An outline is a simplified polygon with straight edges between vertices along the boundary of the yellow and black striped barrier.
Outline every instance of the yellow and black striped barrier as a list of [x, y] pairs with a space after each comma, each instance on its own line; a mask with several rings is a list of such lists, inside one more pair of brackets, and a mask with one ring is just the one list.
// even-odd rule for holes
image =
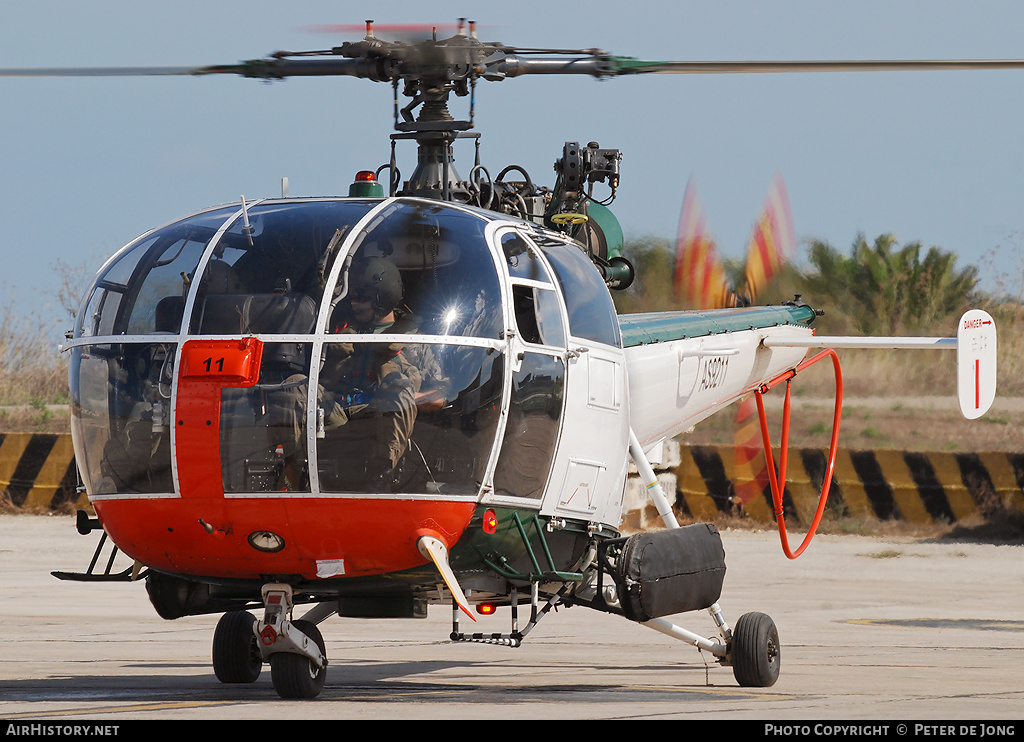
[[4, 500], [19, 509], [31, 512], [59, 510], [66, 506], [87, 507], [87, 497], [78, 494], [78, 478], [71, 436], [65, 434], [0, 433], [0, 491]]
[[[889, 450], [861, 451], [838, 449], [827, 510], [834, 515], [904, 521], [916, 524], [952, 524], [977, 515], [987, 519], [1013, 512], [1024, 514], [1024, 453], [924, 453]], [[719, 514], [741, 511], [759, 521], [774, 522], [769, 493], [739, 505], [735, 495], [735, 458], [732, 446], [682, 446], [675, 472], [677, 483], [677, 508], [697, 519], [708, 520]], [[787, 516], [809, 524], [817, 507], [826, 468], [827, 449], [795, 449], [790, 452], [783, 504]]]
[[[917, 524], [954, 523], [975, 516], [989, 518], [1010, 512], [1024, 513], [1024, 453], [920, 453], [889, 450], [861, 451], [839, 449], [829, 499], [829, 512], [835, 515], [905, 521]], [[77, 490], [79, 482], [70, 434], [0, 433], [0, 490], [5, 501], [23, 511], [53, 511], [68, 507], [88, 508], [87, 498]], [[736, 466], [733, 446], [679, 446], [679, 460], [666, 473], [675, 480], [677, 510], [699, 520], [711, 520], [720, 515], [742, 512], [757, 521], [773, 522], [770, 494], [739, 504], [735, 492]], [[784, 501], [787, 518], [809, 523], [816, 508], [825, 470], [827, 451], [819, 449], [795, 449], [790, 452]]]

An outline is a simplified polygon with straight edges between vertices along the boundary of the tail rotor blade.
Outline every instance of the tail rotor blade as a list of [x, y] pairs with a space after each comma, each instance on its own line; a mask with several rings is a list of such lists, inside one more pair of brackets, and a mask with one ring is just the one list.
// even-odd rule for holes
[[[787, 191], [782, 176], [777, 174], [770, 185], [762, 211], [757, 220], [748, 248], [745, 271], [744, 303], [754, 304], [764, 290], [777, 276], [796, 252], [796, 238]], [[743, 398], [738, 406], [734, 444], [736, 475], [735, 496], [744, 507], [762, 495], [768, 483], [767, 462], [762, 444], [754, 399], [752, 393]]]
[[689, 308], [702, 309], [722, 308], [735, 305], [735, 296], [717, 252], [715, 243], [707, 228], [707, 219], [692, 179], [685, 192], [676, 244], [676, 255], [674, 284], [677, 300]]
[[765, 289], [778, 275], [796, 251], [796, 240], [791, 210], [785, 185], [781, 175], [776, 175], [769, 189], [762, 212], [759, 216], [749, 243], [745, 271], [747, 301], [752, 305]]
[[749, 394], [742, 398], [738, 406], [734, 439], [734, 495], [737, 502], [745, 507], [762, 496], [769, 483], [766, 458], [763, 447], [754, 395]]

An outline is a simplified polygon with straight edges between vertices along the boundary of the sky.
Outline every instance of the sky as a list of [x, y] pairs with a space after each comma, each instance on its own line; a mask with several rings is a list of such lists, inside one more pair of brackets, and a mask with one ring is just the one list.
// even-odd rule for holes
[[[554, 184], [553, 164], [568, 139], [622, 150], [622, 182], [613, 208], [628, 237], [674, 237], [686, 182], [694, 179], [722, 255], [739, 259], [774, 174], [785, 178], [799, 240], [822, 239], [845, 252], [860, 233], [870, 240], [885, 232], [957, 253], [959, 267], [976, 264], [988, 289], [1020, 293], [1024, 256], [1024, 81], [1023, 70], [991, 72], [822, 73], [791, 75], [651, 75], [600, 81], [585, 77], [525, 77], [477, 86], [477, 120], [483, 162], [493, 174], [509, 164], [522, 165], [537, 183]], [[29, 311], [58, 311], [56, 261], [93, 266], [141, 233], [211, 205], [277, 195], [286, 176], [293, 196], [344, 195], [355, 171], [375, 168], [389, 160], [392, 105], [391, 86], [352, 78], [293, 79], [269, 83], [232, 76], [121, 78], [0, 78], [0, 308], [12, 300]], [[0, 0], [0, 67], [142, 66], [222, 64], [263, 57], [277, 50], [319, 49], [358, 39], [360, 32], [339, 36], [309, 30], [320, 24], [454, 23], [461, 16], [478, 21], [480, 38], [521, 47], [600, 48], [621, 56], [670, 60], [1024, 58], [1024, 4], [1015, 1], [885, 0], [702, 0], [552, 2], [406, 2], [224, 0], [147, 3], [124, 0]], [[456, 165], [465, 177], [473, 157], [471, 145], [456, 145]], [[416, 153], [411, 144], [398, 147], [401, 169], [411, 173]]]

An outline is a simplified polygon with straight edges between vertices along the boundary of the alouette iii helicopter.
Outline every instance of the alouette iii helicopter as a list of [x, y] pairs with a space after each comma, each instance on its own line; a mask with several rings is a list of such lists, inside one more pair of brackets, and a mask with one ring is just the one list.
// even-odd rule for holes
[[[724, 309], [617, 316], [609, 291], [630, 286], [634, 269], [622, 253], [622, 232], [608, 206], [620, 185], [620, 150], [566, 141], [557, 157], [553, 187], [540, 186], [518, 165], [493, 172], [481, 163], [479, 134], [472, 132], [476, 84], [536, 74], [605, 77], [640, 74], [1023, 67], [1023, 62], [647, 62], [594, 50], [522, 49], [478, 40], [474, 24], [459, 23], [451, 37], [384, 41], [367, 21], [363, 39], [318, 52], [278, 52], [267, 58], [211, 68], [2, 69], [0, 75], [239, 75], [268, 81], [299, 76], [350, 76], [393, 85], [395, 98], [390, 162], [357, 174], [347, 197], [247, 199], [203, 210], [140, 236], [105, 263], [89, 290], [68, 343], [73, 437], [77, 464], [96, 517], [79, 512], [79, 532], [102, 531], [94, 560], [85, 573], [55, 572], [60, 579], [144, 581], [150, 600], [163, 619], [222, 612], [213, 640], [213, 670], [223, 683], [254, 683], [266, 662], [280, 697], [315, 698], [323, 689], [328, 663], [319, 624], [329, 617], [424, 617], [430, 604], [452, 605], [452, 639], [516, 647], [555, 606], [581, 606], [621, 616], [710, 652], [743, 686], [770, 687], [780, 674], [780, 637], [770, 616], [748, 612], [730, 626], [719, 606], [726, 568], [721, 536], [709, 523], [680, 527], [647, 457], [657, 446], [742, 397], [787, 384], [798, 371], [819, 360], [832, 360], [836, 376], [836, 423], [818, 518], [831, 478], [842, 401], [837, 347], [956, 348], [961, 406], [968, 419], [984, 414], [995, 395], [995, 328], [988, 314], [971, 309], [953, 338], [822, 338], [811, 329], [817, 311], [798, 299], [776, 306], [736, 306]], [[625, 536], [620, 531], [629, 463], [633, 461], [667, 528]], [[496, 607], [511, 608], [511, 630], [499, 634], [464, 633], [459, 621]], [[710, 639], [677, 626], [667, 617], [707, 610], [718, 633]], [[783, 516], [785, 437], [778, 472], [772, 462], [770, 492], [788, 555]], [[460, 139], [475, 144], [475, 159], [464, 177], [456, 171], [452, 146]], [[399, 170], [396, 145], [414, 141], [419, 160], [407, 178]], [[468, 99], [469, 117], [457, 120], [447, 108], [452, 96]], [[124, 573], [111, 570], [118, 550], [135, 561]], [[108, 537], [114, 545], [105, 571], [94, 570]], [[529, 621], [519, 626], [519, 607], [529, 607]]]

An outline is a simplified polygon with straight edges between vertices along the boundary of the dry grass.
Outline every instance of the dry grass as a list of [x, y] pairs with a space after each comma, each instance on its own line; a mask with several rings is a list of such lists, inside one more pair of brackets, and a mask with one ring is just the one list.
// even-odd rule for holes
[[[845, 350], [839, 352], [842, 367], [845, 393], [851, 397], [891, 397], [950, 396], [956, 394], [956, 352], [949, 350]], [[1024, 396], [1024, 307], [1015, 304], [984, 307], [993, 314], [997, 328], [997, 386], [999, 395], [1007, 397]], [[834, 386], [831, 364], [823, 363], [811, 367], [801, 374], [799, 381], [794, 387], [794, 395], [819, 396], [832, 393]], [[955, 337], [957, 320], [953, 317], [920, 334], [939, 337]], [[823, 323], [818, 329], [818, 335], [838, 334]]]
[[[976, 421], [966, 421], [961, 415], [952, 396], [945, 398], [859, 398], [847, 396], [844, 401], [840, 427], [839, 443], [842, 447], [857, 450], [888, 449], [927, 452], [995, 451], [1024, 452], [1024, 422], [1016, 400], [1012, 408], [1007, 401], [997, 400], [997, 407]], [[791, 415], [790, 448], [827, 448], [831, 437], [834, 403], [830, 392], [827, 398], [795, 398]], [[738, 427], [736, 416], [737, 405], [733, 405], [725, 411], [702, 422], [682, 439], [689, 445], [727, 445], [733, 443]], [[781, 432], [781, 391], [773, 392], [766, 398], [766, 413], [773, 445], [779, 445]]]
[[[997, 397], [992, 409], [978, 421], [964, 421], [956, 404], [956, 352], [947, 350], [839, 350], [842, 373], [844, 400], [840, 436], [841, 446], [857, 449], [895, 449], [915, 451], [1024, 451], [1024, 413], [1018, 401], [1024, 396], [1024, 309], [1018, 304], [989, 307], [998, 327]], [[792, 383], [793, 407], [790, 442], [793, 447], [827, 447], [832, 429], [835, 381], [832, 363], [823, 362], [805, 369]], [[722, 445], [732, 443], [737, 428], [735, 405], [698, 425], [685, 439], [688, 443]], [[784, 387], [778, 387], [766, 396], [773, 443], [778, 444]], [[951, 325], [926, 334], [938, 336], [955, 336], [955, 318]], [[818, 330], [821, 335], [833, 334], [826, 326]]]
[[11, 301], [0, 307], [0, 430], [34, 432], [59, 432], [67, 429], [67, 414], [64, 410], [69, 400], [67, 360], [58, 350], [61, 335], [52, 322], [45, 321], [33, 314], [24, 315]]
[[79, 302], [93, 278], [95, 267], [103, 262], [98, 256], [74, 264], [58, 258], [50, 267], [56, 288], [47, 301], [57, 300], [58, 308], [38, 303], [38, 297], [19, 295], [16, 289], [2, 287], [6, 300], [0, 304], [0, 431], [47, 432], [61, 432], [68, 427], [67, 407], [69, 396], [67, 356], [58, 351], [65, 332], [74, 322]]
[[[840, 350], [845, 400], [841, 432], [843, 445], [853, 448], [898, 448], [943, 451], [961, 447], [965, 436], [973, 450], [1003, 450], [1024, 451], [1024, 427], [1021, 414], [1000, 409], [1000, 398], [1024, 397], [1024, 306], [1015, 302], [985, 307], [997, 318], [999, 364], [997, 401], [993, 411], [967, 428], [953, 405], [944, 407], [935, 400], [955, 401], [955, 351]], [[0, 432], [63, 432], [68, 430], [67, 402], [69, 398], [66, 355], [56, 350], [63, 337], [60, 329], [10, 302], [0, 306]], [[791, 443], [796, 446], [826, 446], [831, 426], [831, 402], [835, 386], [831, 363], [821, 363], [804, 370], [793, 383], [795, 409]], [[696, 443], [731, 443], [735, 429], [735, 413], [727, 411], [698, 425], [692, 440]], [[928, 334], [955, 335], [955, 317]], [[832, 334], [827, 315], [820, 320], [819, 334]], [[769, 400], [783, 395], [780, 387], [769, 395]]]
[[[842, 446], [858, 449], [885, 448], [920, 451], [984, 450], [1024, 452], [1024, 413], [1008, 405], [1007, 397], [1024, 396], [1024, 373], [1011, 379], [1004, 363], [1000, 373], [999, 390], [993, 410], [977, 421], [965, 422], [956, 406], [954, 354], [946, 351], [908, 351], [902, 352], [850, 351], [841, 355], [845, 391], [840, 437]], [[69, 430], [66, 358], [54, 352], [48, 363], [24, 363], [12, 372], [0, 367], [0, 432], [60, 433]], [[831, 364], [818, 364], [802, 372], [793, 382], [793, 410], [790, 442], [793, 447], [820, 447], [828, 445], [833, 416], [834, 382]], [[685, 439], [691, 444], [731, 444], [736, 431], [735, 405], [699, 424]], [[780, 386], [766, 396], [773, 441], [778, 444], [780, 417], [778, 413], [784, 393]], [[1024, 357], [1019, 337], [1003, 335], [1000, 355]]]

